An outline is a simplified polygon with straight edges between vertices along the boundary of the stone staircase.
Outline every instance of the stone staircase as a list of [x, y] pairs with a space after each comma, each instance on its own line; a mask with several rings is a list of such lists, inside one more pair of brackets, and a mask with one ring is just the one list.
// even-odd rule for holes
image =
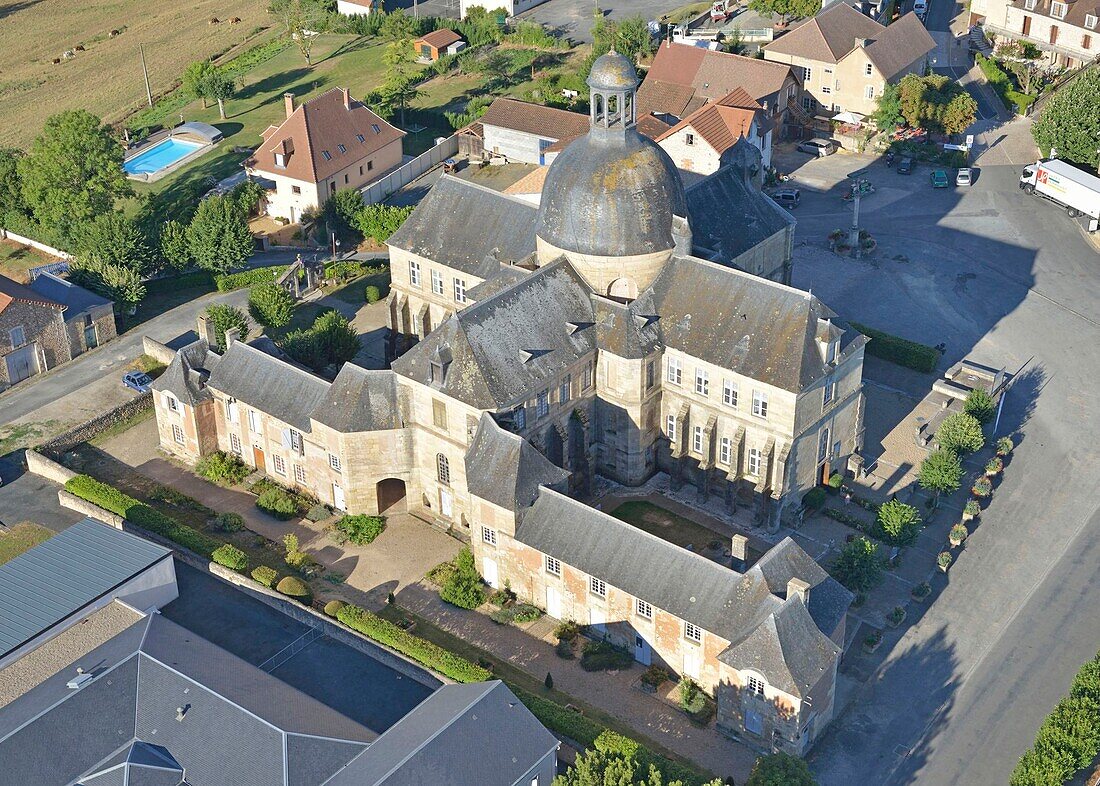
[[978, 26], [973, 26], [969, 32], [969, 47], [971, 51], [979, 52], [987, 57], [992, 54], [993, 48], [986, 38], [983, 29]]

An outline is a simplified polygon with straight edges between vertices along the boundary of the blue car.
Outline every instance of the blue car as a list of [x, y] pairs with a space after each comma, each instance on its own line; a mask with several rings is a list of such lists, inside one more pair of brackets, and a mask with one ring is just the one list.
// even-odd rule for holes
[[140, 393], [144, 393], [149, 392], [153, 380], [146, 374], [142, 372], [130, 372], [123, 375], [123, 385]]

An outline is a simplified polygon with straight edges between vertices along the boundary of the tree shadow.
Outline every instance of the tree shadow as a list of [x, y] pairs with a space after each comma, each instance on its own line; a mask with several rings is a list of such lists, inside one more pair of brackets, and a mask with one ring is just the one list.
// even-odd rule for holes
[[0, 7], [0, 20], [13, 15], [19, 12], [33, 7], [41, 2], [41, 0], [23, 0], [20, 2], [8, 3]]
[[[311, 74], [311, 70], [306, 68], [297, 68], [270, 75], [245, 86], [234, 95], [234, 100], [241, 100], [245, 101], [283, 89]], [[264, 104], [281, 99], [281, 93], [269, 97]]]

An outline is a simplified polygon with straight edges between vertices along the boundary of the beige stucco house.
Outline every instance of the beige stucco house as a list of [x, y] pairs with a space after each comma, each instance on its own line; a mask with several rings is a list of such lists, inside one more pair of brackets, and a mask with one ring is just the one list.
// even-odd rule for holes
[[908, 73], [922, 73], [935, 43], [916, 14], [911, 12], [886, 27], [864, 15], [847, 3], [835, 2], [813, 17], [763, 48], [765, 60], [791, 65], [800, 75], [803, 89], [802, 106], [805, 111], [831, 114], [845, 110], [867, 116], [874, 112], [887, 83], [895, 83]]
[[716, 102], [707, 103], [687, 116], [674, 126], [656, 138], [657, 143], [666, 151], [681, 170], [702, 175], [714, 174], [723, 165], [726, 154], [740, 139], [744, 139], [759, 151], [763, 167], [771, 167], [772, 128], [761, 105], [739, 87]]
[[992, 34], [996, 43], [1012, 40], [1024, 41], [1033, 44], [1043, 52], [1043, 60], [1052, 65], [1077, 68], [1100, 56], [1100, 41], [1098, 27], [1100, 16], [1100, 2], [1091, 0], [974, 0], [970, 6], [971, 24], [980, 24], [987, 34]]
[[334, 88], [300, 105], [296, 105], [293, 93], [284, 94], [286, 118], [280, 126], [271, 126], [263, 132], [263, 143], [244, 165], [251, 177], [270, 184], [266, 198], [267, 214], [297, 223], [305, 212], [314, 212], [338, 190], [364, 187], [400, 165], [402, 161], [402, 139], [405, 133], [384, 120], [362, 103], [352, 98], [346, 88]]

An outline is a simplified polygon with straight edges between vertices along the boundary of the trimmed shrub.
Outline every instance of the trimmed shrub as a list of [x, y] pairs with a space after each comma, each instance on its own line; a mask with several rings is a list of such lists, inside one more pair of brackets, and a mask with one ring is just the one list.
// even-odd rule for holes
[[817, 786], [817, 782], [805, 762], [801, 758], [785, 753], [773, 753], [757, 759], [746, 782], [746, 786]]
[[574, 620], [566, 620], [558, 624], [554, 631], [555, 637], [562, 641], [574, 642], [579, 635], [579, 626]]
[[980, 450], [984, 444], [985, 440], [980, 421], [973, 416], [964, 412], [948, 416], [941, 424], [937, 430], [935, 436], [940, 446], [945, 449], [958, 453], [971, 453]]
[[196, 465], [196, 472], [207, 480], [225, 486], [239, 485], [253, 471], [235, 455], [221, 451], [217, 451], [202, 458]]
[[349, 515], [343, 517], [334, 525], [334, 529], [342, 535], [348, 541], [355, 545], [366, 545], [372, 543], [385, 529], [385, 518], [381, 516], [363, 515]]
[[641, 678], [642, 682], [656, 688], [660, 687], [664, 682], [670, 679], [670, 673], [665, 669], [656, 665], [651, 665], [646, 669]]
[[233, 306], [221, 303], [208, 306], [204, 313], [207, 319], [212, 326], [215, 338], [215, 349], [219, 352], [224, 352], [226, 348], [226, 333], [230, 330], [235, 329], [239, 331], [239, 337], [242, 341], [247, 340], [250, 332], [247, 318], [243, 311]]
[[229, 512], [218, 514], [218, 515], [212, 519], [211, 524], [215, 530], [229, 533], [242, 531], [245, 527], [245, 523], [243, 517], [237, 513]]
[[464, 547], [455, 558], [455, 571], [440, 590], [440, 597], [445, 601], [461, 608], [474, 609], [486, 602], [486, 594], [482, 584], [482, 578], [475, 568], [473, 554], [468, 547]]
[[280, 593], [300, 602], [304, 605], [309, 606], [312, 602], [312, 592], [307, 584], [296, 576], [286, 576], [277, 583], [276, 590]]
[[843, 484], [843, 476], [839, 473], [833, 473], [829, 478], [828, 483], [829, 487], [834, 490], [839, 490]]
[[81, 498], [124, 518], [132, 524], [176, 543], [207, 558], [221, 545], [219, 541], [173, 519], [114, 488], [87, 475], [78, 475], [65, 483], [66, 490]]
[[490, 619], [494, 622], [501, 625], [507, 625], [514, 621], [514, 611], [510, 608], [499, 608], [490, 613]]
[[343, 601], [337, 600], [331, 600], [324, 606], [324, 612], [327, 616], [336, 617], [341, 609], [346, 605]]
[[246, 572], [249, 560], [247, 555], [238, 548], [230, 544], [224, 544], [213, 551], [211, 556], [212, 560], [218, 564], [238, 572]]
[[555, 652], [558, 657], [569, 660], [575, 658], [573, 643], [568, 640], [559, 640], [555, 647]]
[[298, 513], [298, 507], [294, 500], [284, 491], [277, 489], [269, 489], [262, 492], [257, 498], [255, 504], [258, 508], [280, 520], [288, 520], [296, 517]]
[[876, 545], [865, 537], [858, 537], [845, 545], [833, 566], [832, 571], [834, 577], [847, 588], [856, 592], [865, 592], [877, 585], [881, 579], [884, 570], [883, 561], [878, 555]]
[[592, 744], [595, 749], [603, 753], [635, 761], [642, 747], [637, 741], [613, 731], [605, 728], [596, 738]]
[[539, 619], [543, 613], [539, 608], [531, 604], [523, 603], [515, 607], [513, 611], [513, 620], [517, 623], [524, 623], [533, 621]]
[[581, 666], [585, 671], [618, 670], [629, 668], [634, 661], [632, 654], [623, 649], [614, 646], [606, 641], [589, 641], [584, 646], [581, 659]]
[[248, 300], [249, 313], [255, 321], [264, 326], [278, 328], [285, 326], [292, 318], [295, 303], [294, 298], [287, 290], [273, 282], [268, 282], [255, 285], [250, 289]]
[[278, 572], [273, 568], [266, 566], [257, 566], [251, 573], [251, 577], [256, 581], [262, 585], [269, 588], [273, 587], [278, 579]]
[[310, 521], [315, 523], [327, 519], [331, 512], [327, 506], [319, 503], [320, 504], [311, 505], [306, 513], [305, 518]]
[[264, 283], [272, 283], [285, 272], [288, 266], [271, 266], [273, 267], [254, 268], [236, 273], [215, 275], [214, 282], [218, 292], [227, 292]]
[[441, 587], [447, 584], [451, 579], [456, 571], [455, 565], [453, 561], [446, 561], [436, 565], [427, 572], [426, 578], [437, 586]]
[[877, 519], [878, 528], [884, 540], [895, 545], [908, 545], [916, 539], [921, 526], [921, 518], [917, 508], [897, 500], [889, 500], [880, 507]]
[[365, 299], [367, 303], [375, 303], [382, 299], [382, 294], [380, 288], [374, 285], [369, 285], [365, 287]]
[[396, 625], [362, 608], [349, 604], [340, 609], [337, 614], [337, 619], [350, 628], [413, 659], [425, 666], [458, 682], [469, 683], [488, 680], [491, 676], [488, 670], [438, 646], [403, 630]]
[[970, 391], [964, 403], [964, 412], [972, 416], [982, 424], [986, 424], [993, 419], [995, 412], [995, 405], [994, 400], [991, 395], [984, 390], [977, 388]]
[[866, 354], [873, 356], [919, 371], [927, 373], [934, 370], [941, 354], [935, 348], [895, 336], [869, 327], [860, 323], [852, 322], [853, 327], [871, 339], [866, 348]]
[[695, 681], [688, 677], [683, 677], [679, 684], [679, 700], [680, 708], [690, 714], [696, 714], [702, 711], [706, 706], [706, 695]]

